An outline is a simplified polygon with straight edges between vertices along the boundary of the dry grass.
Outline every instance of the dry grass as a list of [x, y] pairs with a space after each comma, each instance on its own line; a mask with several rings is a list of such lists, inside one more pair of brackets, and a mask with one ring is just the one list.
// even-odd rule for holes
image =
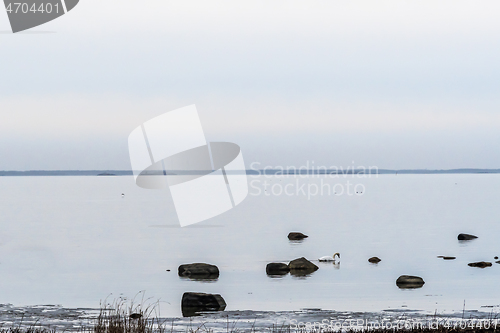
[[129, 301], [123, 298], [119, 298], [111, 303], [101, 303], [100, 311], [95, 323], [90, 329], [90, 333], [165, 333], [165, 322], [159, 318], [158, 307], [157, 303], [150, 304], [148, 299], [144, 301], [144, 297], [139, 304], [134, 304], [135, 298]]
[[[149, 298], [144, 301], [144, 295], [140, 303], [134, 303], [135, 299], [120, 298], [109, 303], [105, 301], [101, 305], [98, 316], [87, 326], [78, 330], [79, 333], [210, 333], [218, 332], [223, 333], [241, 333], [245, 332], [254, 333], [261, 332], [274, 333], [393, 333], [400, 331], [411, 333], [500, 333], [500, 320], [492, 315], [487, 319], [477, 321], [458, 319], [458, 325], [451, 325], [447, 319], [438, 320], [437, 316], [424, 318], [400, 318], [399, 320], [410, 322], [421, 320], [426, 324], [406, 327], [393, 324], [389, 327], [368, 325], [360, 327], [322, 327], [318, 326], [298, 327], [286, 323], [271, 325], [267, 327], [255, 327], [255, 322], [251, 327], [239, 328], [241, 324], [227, 316], [223, 322], [217, 320], [217, 326], [214, 326], [215, 322], [204, 321], [194, 324], [194, 320], [183, 324], [184, 326], [174, 328], [174, 322], [160, 319], [158, 301], [152, 304]], [[0, 333], [62, 333], [69, 332], [39, 325], [25, 326], [20, 324], [9, 327], [4, 327], [0, 325]], [[431, 327], [428, 322], [434, 323]], [[377, 321], [382, 322], [382, 317]]]

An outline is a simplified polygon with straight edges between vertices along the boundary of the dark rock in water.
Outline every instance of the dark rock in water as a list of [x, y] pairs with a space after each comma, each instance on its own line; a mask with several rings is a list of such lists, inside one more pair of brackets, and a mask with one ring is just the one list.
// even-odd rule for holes
[[494, 259], [497, 260], [498, 258], [498, 256], [495, 256]]
[[424, 280], [420, 277], [416, 276], [402, 275], [396, 281], [396, 285], [401, 289], [413, 289], [420, 288], [425, 284]]
[[314, 270], [291, 270], [290, 273], [291, 276], [298, 278], [304, 278], [308, 277], [314, 273], [316, 271]]
[[182, 277], [186, 277], [196, 279], [214, 279], [219, 277], [219, 270], [217, 266], [209, 264], [203, 263], [195, 263], [191, 264], [184, 264], [179, 266], [178, 271], [178, 275]]
[[213, 311], [222, 311], [226, 308], [226, 303], [220, 294], [211, 294], [201, 293], [187, 292], [183, 294], [181, 304], [181, 308], [183, 316], [187, 317], [199, 315], [200, 312]]
[[460, 233], [462, 234], [459, 234], [457, 238], [459, 239], [457, 240], [470, 240], [478, 238], [478, 237], [474, 235], [466, 234]]
[[314, 272], [320, 268], [305, 258], [303, 257], [291, 261], [288, 265], [291, 274], [295, 276], [305, 276]]
[[500, 261], [496, 261], [495, 263], [500, 264]]
[[269, 275], [286, 275], [290, 270], [290, 269], [287, 264], [281, 263], [268, 263], [266, 267], [266, 273]]
[[380, 262], [381, 260], [380, 258], [376, 257], [372, 257], [367, 260], [371, 263], [372, 263], [376, 264]]
[[288, 239], [291, 240], [301, 240], [308, 237], [308, 236], [302, 233], [298, 232], [290, 232], [288, 235]]
[[481, 261], [483, 262], [479, 262], [469, 263], [468, 266], [473, 267], [484, 268], [493, 266], [491, 262], [487, 262]]
[[291, 271], [292, 269], [297, 270], [309, 270], [311, 269], [316, 270], [320, 268], [305, 258], [303, 257], [302, 257], [291, 261], [288, 265]]
[[139, 313], [134, 313], [130, 314], [129, 318], [132, 319], [138, 319], [142, 317], [143, 315]]
[[442, 258], [444, 260], [452, 260], [456, 259], [456, 257], [450, 256], [437, 256], [437, 258]]

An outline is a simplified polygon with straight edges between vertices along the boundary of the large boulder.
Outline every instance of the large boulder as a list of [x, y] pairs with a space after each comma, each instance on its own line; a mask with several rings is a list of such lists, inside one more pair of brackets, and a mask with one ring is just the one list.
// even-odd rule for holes
[[483, 261], [479, 262], [469, 263], [468, 266], [473, 267], [484, 268], [493, 266], [491, 262], [486, 262]]
[[380, 258], [376, 257], [372, 257], [367, 260], [371, 263], [372, 263], [376, 264], [380, 262], [381, 260]]
[[266, 267], [266, 273], [269, 275], [286, 275], [290, 270], [290, 269], [288, 265], [283, 263], [268, 263]]
[[461, 233], [462, 234], [459, 234], [457, 238], [459, 239], [457, 240], [470, 240], [478, 238], [477, 236], [469, 234], [465, 234]]
[[290, 232], [288, 235], [288, 239], [291, 240], [301, 240], [308, 237], [308, 236], [302, 233], [298, 232]]
[[314, 272], [320, 268], [305, 258], [303, 257], [291, 261], [288, 265], [291, 274], [295, 276], [306, 276]]
[[182, 313], [184, 317], [188, 317], [197, 315], [201, 312], [212, 311], [222, 311], [226, 308], [226, 303], [220, 294], [194, 293], [196, 292], [187, 292], [183, 294], [181, 303], [181, 307]]
[[424, 280], [420, 277], [416, 276], [402, 275], [396, 280], [396, 284], [399, 288], [404, 289], [413, 289], [420, 288], [425, 284]]
[[193, 263], [191, 264], [184, 264], [179, 266], [178, 271], [179, 276], [191, 278], [196, 279], [215, 279], [219, 277], [219, 270], [217, 266], [209, 264], [203, 263]]

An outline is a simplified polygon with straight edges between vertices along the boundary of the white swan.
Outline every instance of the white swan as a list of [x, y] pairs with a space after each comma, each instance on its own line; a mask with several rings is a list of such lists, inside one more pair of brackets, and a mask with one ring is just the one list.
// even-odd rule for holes
[[318, 259], [321, 262], [335, 262], [336, 260], [335, 258], [337, 255], [340, 260], [340, 253], [336, 253], [332, 256], [324, 256]]

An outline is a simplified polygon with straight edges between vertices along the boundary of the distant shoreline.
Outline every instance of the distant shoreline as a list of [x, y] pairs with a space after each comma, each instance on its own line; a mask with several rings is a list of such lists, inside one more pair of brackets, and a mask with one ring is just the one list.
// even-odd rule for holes
[[[11, 171], [0, 171], [0, 176], [130, 176], [134, 174], [131, 170], [40, 170], [18, 171], [13, 170]], [[446, 174], [500, 174], [500, 169], [467, 169], [462, 169], [435, 170], [419, 169], [394, 170], [386, 169], [378, 169], [377, 172], [371, 172], [371, 174]], [[319, 170], [315, 169], [291, 171], [286, 171], [275, 169], [269, 169], [265, 170], [246, 170], [246, 174], [251, 175], [263, 174], [272, 175], [282, 174], [285, 175], [311, 175], [334, 174], [342, 175], [363, 174], [363, 173], [370, 174], [368, 171], [352, 169], [342, 170]], [[206, 174], [212, 171], [193, 171], [191, 172], [180, 172], [176, 174]], [[162, 174], [152, 172], [149, 175]]]

